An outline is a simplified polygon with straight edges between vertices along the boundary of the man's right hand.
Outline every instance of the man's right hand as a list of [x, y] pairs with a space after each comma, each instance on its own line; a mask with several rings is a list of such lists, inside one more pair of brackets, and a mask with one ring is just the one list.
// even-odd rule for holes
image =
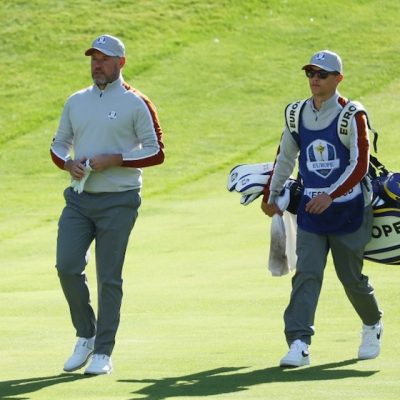
[[271, 204], [268, 203], [263, 201], [261, 205], [261, 208], [264, 213], [270, 217], [271, 217], [276, 214], [283, 215], [283, 213], [275, 203], [271, 203]]
[[83, 159], [81, 160], [68, 160], [64, 165], [64, 169], [68, 171], [72, 177], [74, 179], [78, 181], [82, 179], [85, 174], [84, 164], [83, 163], [87, 160]]

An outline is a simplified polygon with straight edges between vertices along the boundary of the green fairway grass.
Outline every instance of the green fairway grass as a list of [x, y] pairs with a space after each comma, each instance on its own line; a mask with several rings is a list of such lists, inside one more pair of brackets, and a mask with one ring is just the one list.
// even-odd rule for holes
[[[110, 1], [66, 0], [1, 1], [0, 6], [0, 31], [2, 35], [0, 110], [0, 362], [0, 399], [59, 400], [265, 399], [392, 400], [399, 399], [400, 268], [366, 262], [365, 271], [373, 283], [384, 314], [385, 329], [382, 352], [378, 359], [361, 362], [356, 360], [361, 324], [347, 300], [329, 259], [317, 314], [309, 368], [285, 371], [276, 366], [286, 351], [282, 315], [289, 298], [291, 275], [272, 277], [267, 269], [270, 221], [261, 213], [259, 200], [245, 207], [239, 204], [240, 195], [226, 191], [227, 174], [235, 164], [273, 161], [283, 124], [283, 109], [288, 102], [309, 96], [307, 82], [301, 69], [313, 52], [327, 47], [343, 57], [345, 79], [339, 88], [342, 94], [361, 101], [370, 112], [371, 122], [379, 134], [378, 157], [389, 169], [400, 171], [398, 120], [400, 102], [399, 1], [320, 1], [268, 0], [228, 1], [160, 0]], [[82, 54], [96, 36], [104, 32], [120, 36], [127, 48], [127, 64], [123, 75], [130, 84], [147, 94], [156, 105], [165, 134], [166, 164], [144, 170], [143, 205], [129, 245], [124, 271], [124, 294], [121, 323], [113, 356], [115, 370], [111, 376], [85, 378], [80, 371], [68, 375], [61, 370], [76, 341], [54, 266], [57, 221], [63, 206], [62, 190], [69, 184], [68, 176], [53, 165], [48, 151], [65, 99], [75, 91], [90, 84], [89, 60]], [[95, 288], [95, 264], [93, 253], [87, 269], [90, 287]]]

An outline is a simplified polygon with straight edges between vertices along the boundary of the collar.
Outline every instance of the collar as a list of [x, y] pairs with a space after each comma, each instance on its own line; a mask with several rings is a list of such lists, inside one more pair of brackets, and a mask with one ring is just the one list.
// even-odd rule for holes
[[338, 104], [338, 100], [340, 96], [340, 94], [336, 91], [331, 97], [323, 102], [322, 102], [321, 106], [319, 110], [316, 109], [314, 105], [313, 97], [309, 98], [308, 102], [313, 112], [318, 113], [334, 107], [337, 107], [339, 103]]
[[95, 84], [93, 84], [93, 89], [96, 94], [102, 95], [105, 93], [109, 93], [114, 91], [122, 87], [123, 81], [122, 75], [120, 75], [118, 79], [112, 82], [107, 84], [104, 90], [102, 90]]

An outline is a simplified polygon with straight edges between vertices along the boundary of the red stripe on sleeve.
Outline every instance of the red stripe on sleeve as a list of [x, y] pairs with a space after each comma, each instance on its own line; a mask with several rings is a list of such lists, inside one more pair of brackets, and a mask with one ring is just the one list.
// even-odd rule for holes
[[152, 120], [154, 129], [157, 137], [157, 141], [160, 149], [158, 153], [152, 156], [145, 158], [137, 160], [129, 160], [123, 161], [122, 166], [125, 167], [141, 168], [161, 164], [164, 162], [165, 156], [164, 152], [163, 133], [160, 125], [158, 116], [155, 107], [148, 97], [146, 96], [138, 90], [125, 83], [123, 84], [126, 89], [131, 91], [141, 98], [145, 103], [150, 113]]
[[355, 117], [357, 128], [357, 135], [358, 157], [357, 161], [356, 166], [352, 173], [335, 191], [330, 194], [331, 198], [334, 199], [343, 195], [359, 183], [364, 178], [368, 171], [369, 161], [369, 151], [368, 130], [366, 117], [364, 113], [360, 112], [355, 115]]
[[277, 150], [276, 157], [274, 161], [273, 167], [268, 181], [263, 190], [263, 202], [268, 203], [269, 198], [270, 194], [270, 187], [272, 179], [274, 173], [275, 167], [277, 160], [277, 158], [280, 152], [280, 145], [279, 145]]
[[50, 152], [52, 160], [56, 166], [63, 170], [64, 170], [65, 160], [64, 160], [56, 155], [52, 150], [51, 148], [50, 151]]

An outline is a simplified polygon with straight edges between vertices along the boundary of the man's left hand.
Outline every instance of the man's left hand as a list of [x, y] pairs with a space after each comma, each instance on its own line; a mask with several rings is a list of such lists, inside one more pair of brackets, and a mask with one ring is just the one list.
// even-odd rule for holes
[[108, 168], [115, 166], [121, 166], [123, 161], [122, 156], [121, 154], [101, 154], [90, 158], [90, 166], [93, 170], [97, 172], [101, 172]]
[[320, 214], [323, 212], [330, 206], [333, 201], [331, 197], [326, 193], [322, 193], [313, 198], [307, 203], [305, 207], [305, 211], [310, 213], [311, 214]]

